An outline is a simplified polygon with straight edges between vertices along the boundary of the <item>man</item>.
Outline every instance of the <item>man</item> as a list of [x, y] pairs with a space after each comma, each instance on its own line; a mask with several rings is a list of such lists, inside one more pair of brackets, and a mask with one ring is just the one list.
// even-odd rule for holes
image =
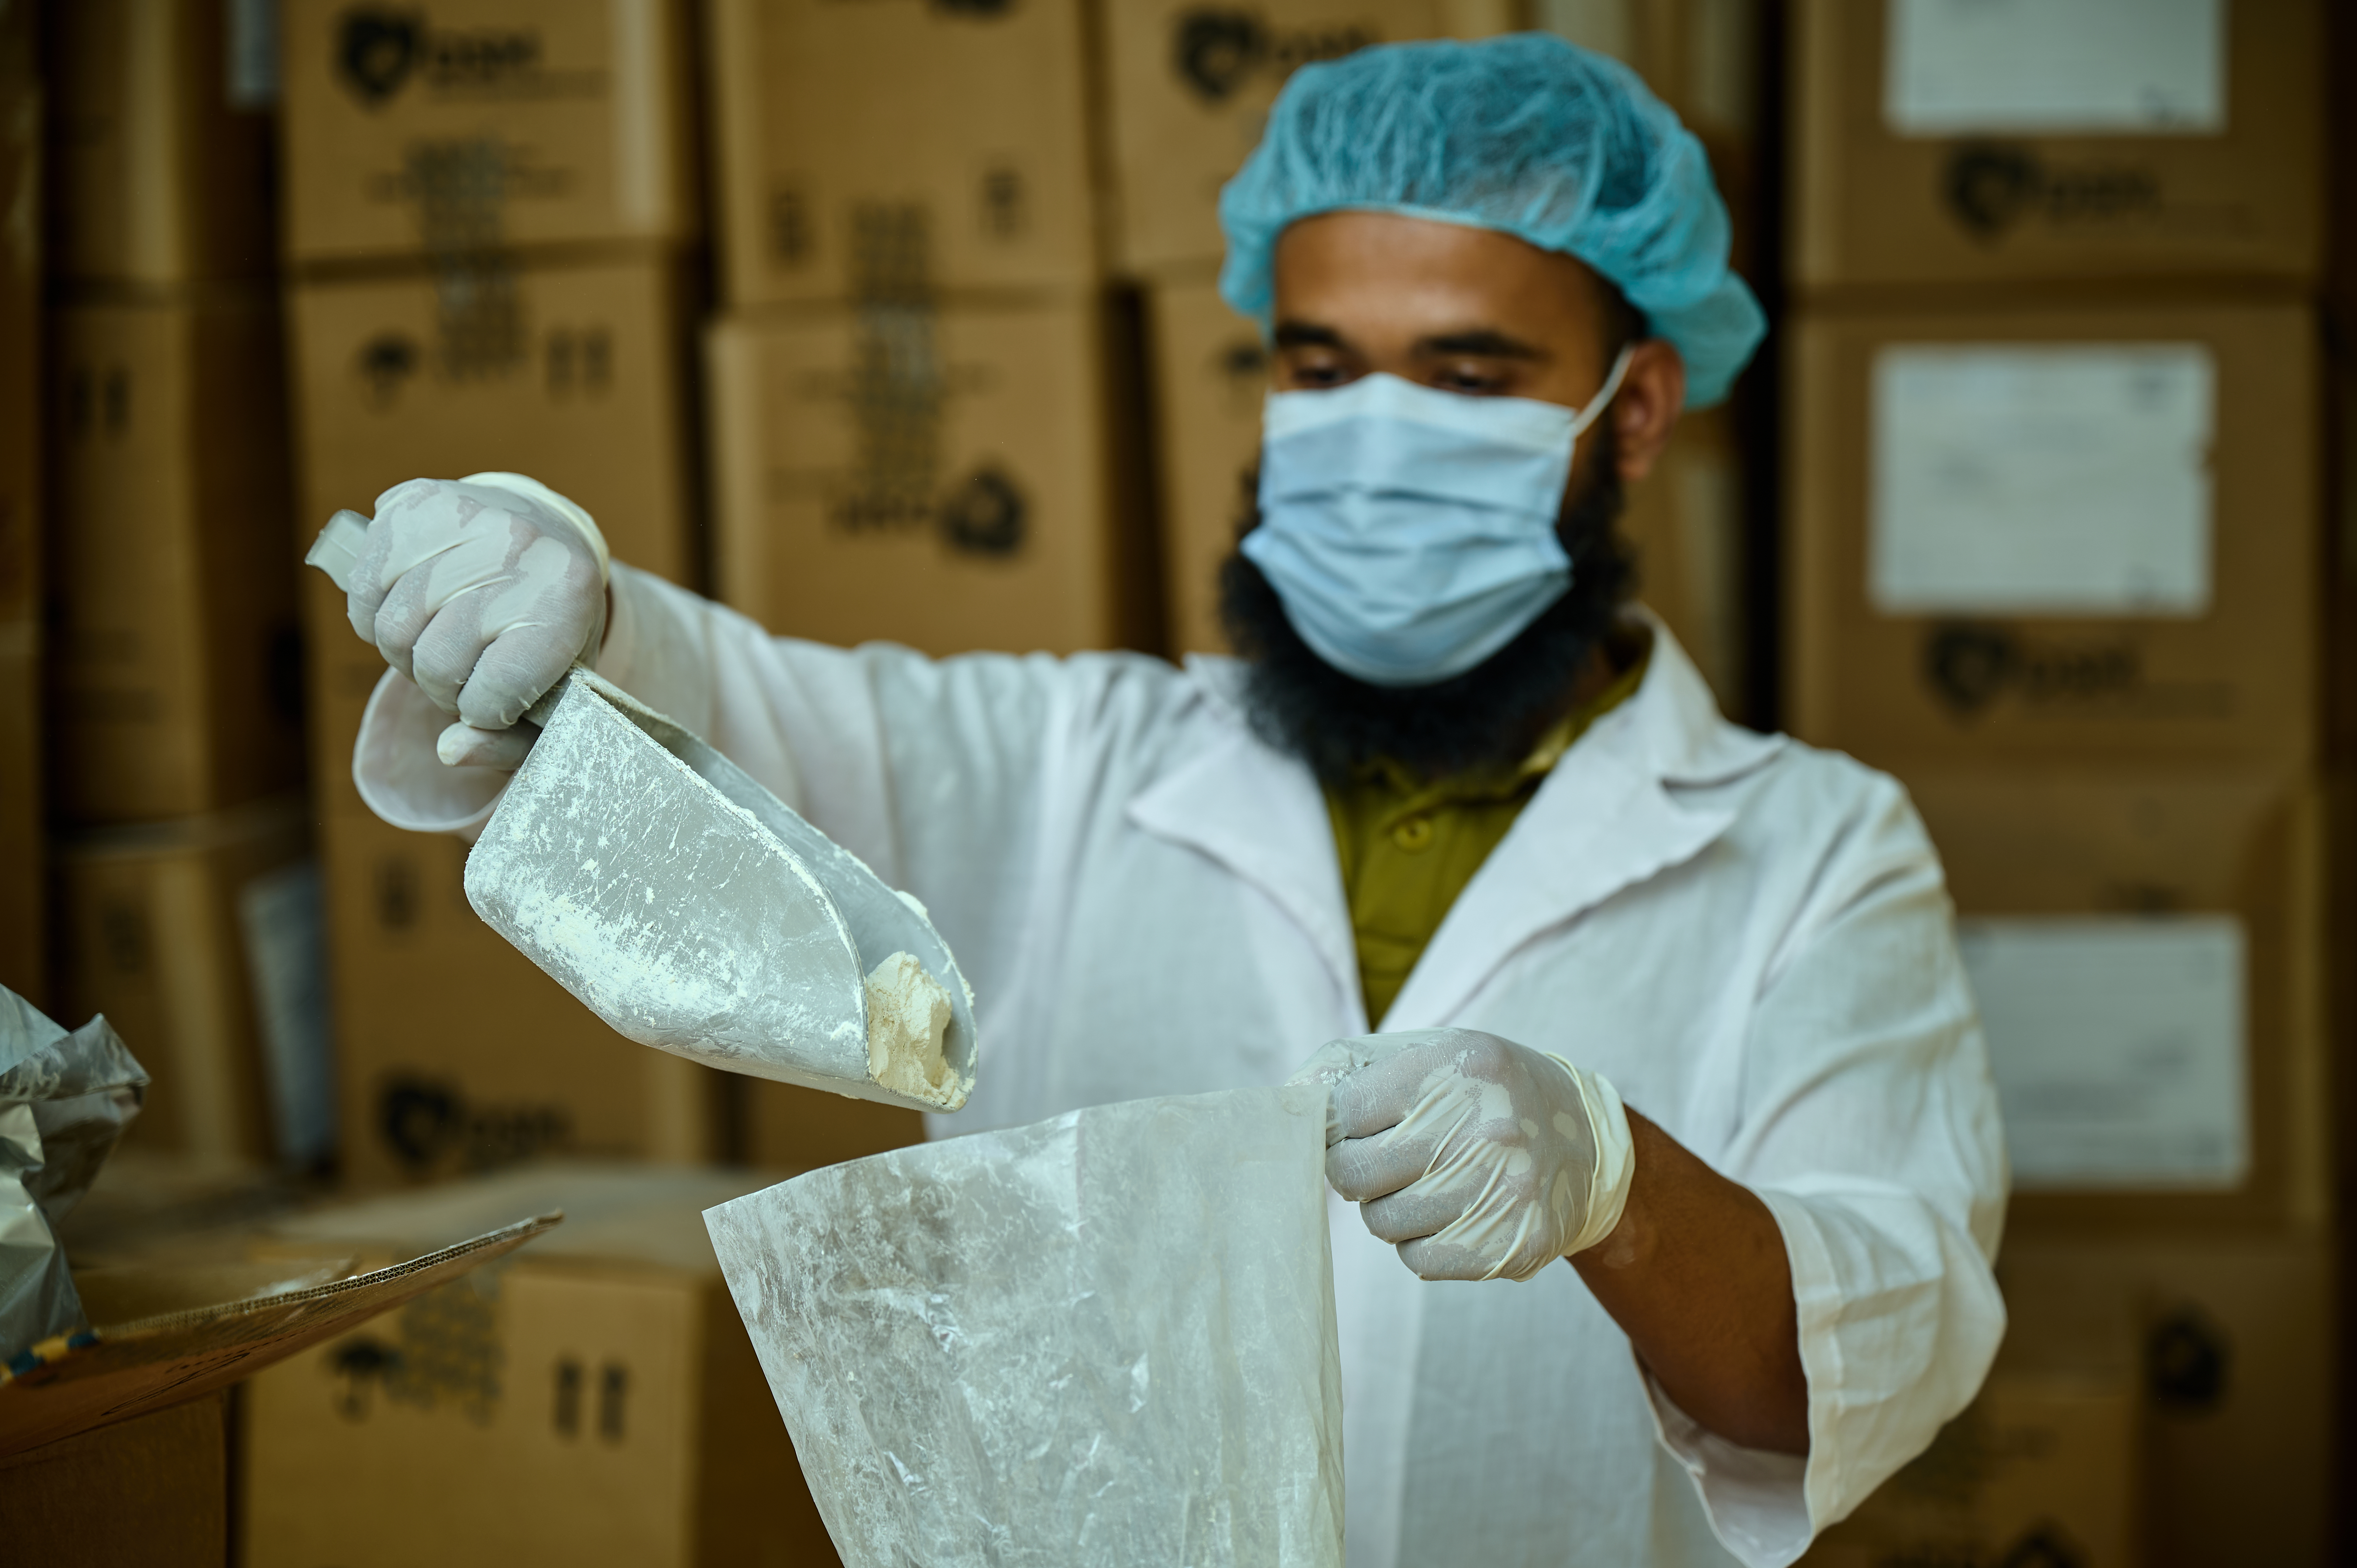
[[525, 478], [411, 482], [381, 497], [350, 608], [393, 667], [371, 702], [355, 757], [363, 795], [392, 822], [472, 832], [530, 741], [520, 714], [576, 657], [702, 734], [929, 908], [975, 986], [991, 1040], [972, 1101], [941, 1133], [1028, 1122], [1090, 1103], [1313, 1077], [1332, 1086], [1329, 1177], [1366, 1221], [1334, 1229], [1343, 1359], [1351, 1563], [1785, 1563], [1926, 1442], [1978, 1387], [2004, 1323], [1989, 1272], [2005, 1189], [1995, 1101], [1935, 857], [1899, 788], [1853, 763], [1727, 725], [1667, 630], [1626, 604], [1629, 568], [1610, 533], [1621, 484], [1645, 477], [1685, 403], [1720, 397], [1762, 331], [1756, 306], [1726, 268], [1727, 222], [1696, 145], [1628, 72], [1551, 38], [1378, 48], [1298, 73], [1224, 202], [1229, 301], [1268, 325], [1276, 354], [1254, 523], [1222, 583], [1243, 660], [981, 655], [935, 661], [888, 645], [843, 650], [770, 637], [743, 618], [617, 564], [580, 510]]

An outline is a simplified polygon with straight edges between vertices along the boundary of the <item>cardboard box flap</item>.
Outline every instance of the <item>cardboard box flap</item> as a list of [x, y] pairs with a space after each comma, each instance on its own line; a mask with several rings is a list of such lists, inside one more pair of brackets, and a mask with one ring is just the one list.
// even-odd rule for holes
[[16, 1452], [199, 1397], [350, 1328], [507, 1252], [559, 1224], [563, 1213], [549, 1211], [405, 1262], [350, 1278], [255, 1297], [164, 1312], [119, 1326], [104, 1326], [38, 1346], [0, 1373], [0, 1453]]

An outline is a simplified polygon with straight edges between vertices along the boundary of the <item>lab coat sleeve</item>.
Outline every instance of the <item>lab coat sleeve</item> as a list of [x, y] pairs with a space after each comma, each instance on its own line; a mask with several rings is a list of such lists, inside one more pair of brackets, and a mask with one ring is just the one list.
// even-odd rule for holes
[[1764, 972], [1744, 1055], [1743, 1122], [1721, 1167], [1763, 1198], [1782, 1232], [1792, 1272], [1809, 1402], [1807, 1459], [1747, 1451], [1703, 1429], [1646, 1379], [1663, 1440], [1694, 1477], [1720, 1540], [1751, 1568], [1781, 1568], [1926, 1445], [1978, 1391], [2004, 1332], [2005, 1312], [1991, 1273], [2008, 1183], [1993, 1079], [1953, 935], [1952, 908], [1930, 839], [1896, 784], [1874, 778]]
[[[891, 882], [922, 898], [964, 956], [952, 927], [984, 924], [996, 910], [980, 908], [1014, 887], [1034, 836], [1045, 736], [1072, 662], [1044, 656], [970, 655], [938, 660], [889, 643], [844, 649], [772, 636], [748, 618], [619, 563], [613, 572], [614, 617], [597, 664], [600, 674], [697, 733]], [[368, 705], [355, 752], [355, 781], [371, 807], [393, 825], [474, 836], [490, 816], [507, 777], [483, 769], [445, 768], [435, 756], [434, 738], [449, 720], [403, 676], [388, 671]]]

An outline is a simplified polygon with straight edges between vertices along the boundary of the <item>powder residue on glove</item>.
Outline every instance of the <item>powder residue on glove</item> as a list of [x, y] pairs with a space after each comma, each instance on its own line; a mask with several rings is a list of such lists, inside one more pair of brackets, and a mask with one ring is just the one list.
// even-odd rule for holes
[[868, 1014], [868, 1068], [874, 1082], [902, 1094], [947, 1108], [957, 1096], [958, 1077], [943, 1057], [943, 1039], [952, 1013], [947, 990], [909, 952], [898, 951], [879, 962], [866, 977], [865, 985]]

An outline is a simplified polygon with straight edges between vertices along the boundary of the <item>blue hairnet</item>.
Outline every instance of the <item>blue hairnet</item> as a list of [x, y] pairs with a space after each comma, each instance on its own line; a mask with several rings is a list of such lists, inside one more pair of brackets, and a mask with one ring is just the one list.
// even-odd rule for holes
[[1389, 211], [1496, 230], [1577, 259], [1617, 285], [1653, 334], [1673, 343], [1685, 362], [1689, 406], [1717, 403], [1764, 336], [1765, 317], [1746, 285], [1727, 269], [1731, 226], [1699, 143], [1627, 67], [1545, 33], [1523, 33], [1471, 44], [1438, 41], [1376, 47], [1297, 71], [1276, 100], [1262, 141], [1222, 193], [1219, 210], [1229, 245], [1220, 288], [1232, 307], [1268, 327], [1273, 305], [1273, 252], [1282, 230], [1303, 217], [1340, 209]]

